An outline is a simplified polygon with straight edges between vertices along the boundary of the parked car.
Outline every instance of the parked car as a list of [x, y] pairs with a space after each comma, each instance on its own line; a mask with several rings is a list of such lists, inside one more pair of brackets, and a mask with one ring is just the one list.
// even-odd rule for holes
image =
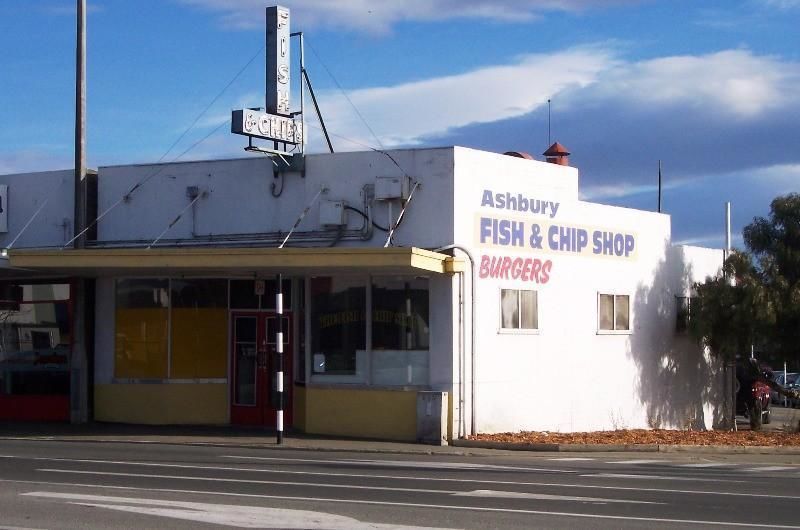
[[[774, 372], [775, 377], [774, 381], [783, 387], [787, 388], [791, 388], [800, 381], [800, 373], [790, 372], [784, 374], [783, 370]], [[771, 402], [777, 404], [783, 405], [784, 401], [784, 397], [772, 389], [770, 393]], [[788, 406], [791, 406], [792, 399], [786, 398]]]
[[738, 364], [736, 373], [738, 388], [736, 395], [736, 413], [748, 418], [752, 429], [756, 430], [760, 428], [762, 424], [769, 424], [771, 420], [770, 399], [770, 387], [758, 377], [766, 377], [759, 368], [751, 369], [743, 364]]

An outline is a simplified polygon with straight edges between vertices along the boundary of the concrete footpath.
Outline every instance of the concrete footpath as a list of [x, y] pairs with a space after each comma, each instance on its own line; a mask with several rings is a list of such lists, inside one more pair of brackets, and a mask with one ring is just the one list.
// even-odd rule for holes
[[151, 426], [98, 423], [79, 425], [44, 423], [0, 423], [0, 439], [56, 441], [191, 445], [275, 449], [376, 453], [464, 455], [495, 455], [499, 453], [525, 451], [563, 453], [650, 453], [727, 454], [800, 455], [800, 446], [690, 446], [654, 444], [526, 444], [504, 443], [470, 440], [454, 440], [450, 446], [442, 446], [374, 440], [352, 439], [310, 435], [290, 432], [284, 435], [283, 444], [278, 445], [275, 431], [262, 429], [224, 426]]

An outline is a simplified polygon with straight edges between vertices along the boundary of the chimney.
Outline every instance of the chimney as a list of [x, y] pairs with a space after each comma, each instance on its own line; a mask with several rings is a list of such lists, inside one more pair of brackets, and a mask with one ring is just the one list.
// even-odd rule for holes
[[564, 146], [557, 142], [554, 142], [543, 154], [546, 158], [546, 162], [565, 166], [569, 166], [569, 155], [571, 154]]

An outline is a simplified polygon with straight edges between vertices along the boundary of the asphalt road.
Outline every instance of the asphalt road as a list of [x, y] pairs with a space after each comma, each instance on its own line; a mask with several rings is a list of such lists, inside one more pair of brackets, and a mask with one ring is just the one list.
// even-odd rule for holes
[[0, 528], [49, 529], [122, 528], [201, 528], [224, 527], [347, 530], [433, 528], [489, 529], [574, 528], [644, 528], [727, 527], [800, 528], [800, 464], [797, 457], [680, 455], [664, 454], [521, 454], [484, 456], [408, 455], [187, 446], [148, 444], [86, 443], [3, 439], [0, 443]]

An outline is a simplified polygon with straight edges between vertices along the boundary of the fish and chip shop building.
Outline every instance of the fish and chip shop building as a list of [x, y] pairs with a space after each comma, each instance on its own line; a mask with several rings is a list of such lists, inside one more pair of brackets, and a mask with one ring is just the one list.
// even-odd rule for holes
[[[527, 430], [580, 431], [626, 428], [710, 428], [723, 422], [724, 378], [720, 367], [684, 333], [693, 283], [719, 271], [723, 251], [671, 245], [670, 216], [580, 201], [577, 169], [567, 165], [457, 147], [307, 155], [278, 166], [268, 157], [163, 164], [100, 167], [88, 180], [90, 220], [101, 214], [84, 249], [71, 249], [73, 171], [0, 175], [3, 206], [0, 246], [5, 247], [0, 307], [0, 419], [67, 420], [75, 384], [85, 384], [94, 421], [146, 424], [220, 424], [276, 426], [276, 331], [284, 331], [285, 427], [309, 433], [415, 441], [420, 424], [433, 424], [451, 439], [471, 434]], [[77, 278], [87, 278], [88, 375], [84, 382], [70, 377], [74, 301], [73, 287]], [[283, 279], [284, 309], [280, 316], [275, 306], [278, 274]]]

